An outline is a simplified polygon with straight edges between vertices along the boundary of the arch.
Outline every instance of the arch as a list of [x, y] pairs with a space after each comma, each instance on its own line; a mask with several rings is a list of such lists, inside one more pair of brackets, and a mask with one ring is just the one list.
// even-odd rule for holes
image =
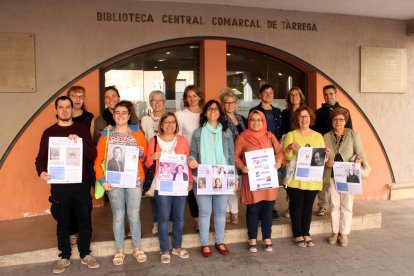
[[[49, 192], [49, 186], [39, 179], [34, 169], [34, 161], [37, 154], [40, 137], [44, 129], [54, 123], [55, 112], [53, 102], [57, 97], [65, 93], [68, 88], [73, 85], [81, 85], [87, 87], [87, 94], [86, 103], [90, 112], [97, 116], [101, 108], [100, 93], [101, 89], [100, 70], [105, 68], [132, 55], [163, 47], [193, 43], [202, 43], [206, 41], [225, 41], [224, 45], [230, 45], [259, 51], [287, 62], [307, 73], [308, 79], [307, 87], [310, 107], [315, 108], [323, 102], [322, 93], [322, 88], [325, 84], [334, 83], [339, 89], [338, 93], [339, 101], [351, 111], [356, 130], [360, 132], [363, 143], [368, 153], [368, 157], [374, 171], [370, 178], [366, 180], [364, 194], [359, 199], [387, 199], [389, 194], [384, 184], [394, 182], [394, 175], [388, 157], [376, 131], [363, 111], [347, 92], [338, 84], [324, 73], [305, 61], [285, 51], [253, 41], [232, 38], [218, 37], [187, 37], [151, 43], [119, 54], [104, 61], [83, 73], [60, 89], [50, 97], [28, 121], [17, 134], [0, 160], [0, 178], [2, 182], [1, 188], [3, 197], [0, 204], [0, 220], [11, 219], [47, 213], [49, 206], [47, 199]], [[215, 93], [210, 91], [206, 94], [210, 97]]]

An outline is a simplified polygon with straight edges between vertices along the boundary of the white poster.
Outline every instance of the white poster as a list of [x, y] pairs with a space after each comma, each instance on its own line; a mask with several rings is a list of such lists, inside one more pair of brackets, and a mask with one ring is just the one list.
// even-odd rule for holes
[[268, 148], [247, 152], [245, 154], [246, 164], [249, 170], [248, 173], [250, 187], [250, 191], [262, 190], [266, 189], [275, 188], [279, 188], [278, 173], [275, 167], [275, 157], [273, 148]]
[[162, 152], [159, 162], [159, 188], [158, 193], [159, 195], [178, 196], [187, 196], [188, 192], [189, 174], [187, 162], [187, 156], [180, 154], [169, 154]]
[[231, 165], [211, 165], [199, 164], [197, 175], [197, 195], [207, 195], [230, 194], [234, 194], [235, 182], [236, 178], [235, 170], [235, 166]]
[[301, 147], [298, 152], [298, 156], [295, 174], [295, 180], [306, 181], [313, 181], [320, 182], [322, 181], [325, 161], [326, 156], [324, 148], [320, 147], [316, 148], [310, 147]]
[[137, 180], [138, 170], [139, 149], [134, 146], [129, 146], [114, 144], [108, 144], [107, 161], [106, 179], [108, 183], [115, 187], [122, 188], [135, 188]]
[[361, 164], [352, 162], [335, 162], [333, 167], [335, 184], [338, 192], [348, 194], [354, 194], [358, 195], [362, 194], [362, 185], [360, 169]]
[[82, 138], [78, 138], [75, 142], [67, 137], [49, 137], [48, 160], [48, 174], [52, 176], [48, 183], [54, 184], [77, 183], [82, 183], [83, 147], [83, 143]]

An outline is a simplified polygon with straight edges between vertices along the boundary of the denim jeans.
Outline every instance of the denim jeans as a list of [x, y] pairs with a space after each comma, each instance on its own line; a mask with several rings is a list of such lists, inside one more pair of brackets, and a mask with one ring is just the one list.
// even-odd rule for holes
[[152, 213], [153, 221], [154, 223], [158, 222], [158, 208], [157, 203], [154, 197], [156, 196], [154, 195], [155, 196], [150, 198]]
[[154, 198], [158, 207], [158, 236], [160, 244], [160, 252], [167, 252], [170, 248], [168, 230], [168, 226], [170, 218], [171, 212], [173, 217], [172, 240], [172, 248], [181, 248], [182, 244], [182, 238], [184, 223], [184, 212], [186, 201], [186, 196], [168, 196], [158, 195], [158, 189], [155, 192]]
[[266, 201], [264, 200], [259, 202], [251, 204], [247, 204], [246, 217], [246, 222], [248, 230], [248, 239], [257, 239], [259, 219], [259, 214], [261, 215], [262, 225], [261, 229], [262, 231], [262, 239], [270, 239], [272, 231], [272, 210], [276, 201]]
[[214, 221], [215, 243], [223, 243], [224, 239], [225, 222], [225, 218], [226, 208], [228, 197], [227, 195], [197, 195], [197, 188], [195, 185], [195, 194], [199, 209], [199, 225], [200, 241], [202, 246], [209, 245], [209, 236], [210, 220], [212, 209], [214, 212]]
[[125, 208], [126, 206], [128, 221], [129, 225], [132, 239], [132, 243], [134, 248], [139, 248], [141, 243], [141, 231], [140, 212], [140, 208], [142, 192], [140, 186], [135, 188], [115, 188], [114, 190], [107, 192], [110, 200], [112, 210], [113, 218], [113, 229], [115, 240], [117, 250], [123, 250], [124, 246], [125, 230], [124, 222], [125, 216]]

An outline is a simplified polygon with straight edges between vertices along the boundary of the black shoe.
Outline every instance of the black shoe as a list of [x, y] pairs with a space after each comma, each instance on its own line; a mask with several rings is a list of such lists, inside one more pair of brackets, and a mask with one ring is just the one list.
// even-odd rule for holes
[[277, 211], [278, 210], [272, 210], [272, 220], [279, 220], [280, 217]]

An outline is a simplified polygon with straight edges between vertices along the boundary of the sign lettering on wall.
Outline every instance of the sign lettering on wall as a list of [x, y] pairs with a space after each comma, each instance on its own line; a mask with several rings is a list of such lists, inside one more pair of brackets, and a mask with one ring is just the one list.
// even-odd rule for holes
[[155, 16], [150, 13], [134, 13], [100, 12], [96, 12], [96, 20], [99, 22], [135, 23], [159, 23], [177, 25], [177, 24], [186, 25], [210, 25], [222, 27], [236, 27], [241, 28], [266, 29], [279, 29], [289, 31], [303, 31], [316, 32], [317, 28], [316, 24], [308, 22], [303, 22], [291, 21], [288, 19], [281, 20], [267, 19], [247, 18], [229, 17], [221, 17], [215, 16], [208, 18], [203, 16], [199, 16], [178, 14], [163, 14], [160, 16]]

